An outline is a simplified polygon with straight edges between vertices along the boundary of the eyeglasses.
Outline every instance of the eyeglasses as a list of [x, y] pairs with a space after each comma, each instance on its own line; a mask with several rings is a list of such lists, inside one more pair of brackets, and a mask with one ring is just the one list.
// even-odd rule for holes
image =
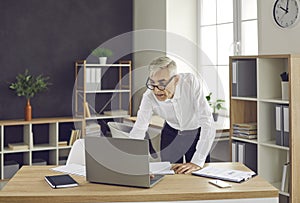
[[150, 78], [148, 77], [146, 84], [146, 87], [151, 90], [154, 90], [155, 88], [155, 87], [160, 90], [163, 91], [165, 90], [168, 85], [176, 75], [172, 76], [165, 84], [161, 84], [157, 85], [151, 84], [149, 82]]

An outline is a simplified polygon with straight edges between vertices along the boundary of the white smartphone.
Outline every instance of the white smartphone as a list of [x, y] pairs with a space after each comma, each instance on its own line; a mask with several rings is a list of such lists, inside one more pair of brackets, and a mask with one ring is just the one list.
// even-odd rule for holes
[[225, 182], [221, 180], [209, 180], [209, 184], [210, 183], [221, 188], [227, 188], [232, 186], [226, 182]]

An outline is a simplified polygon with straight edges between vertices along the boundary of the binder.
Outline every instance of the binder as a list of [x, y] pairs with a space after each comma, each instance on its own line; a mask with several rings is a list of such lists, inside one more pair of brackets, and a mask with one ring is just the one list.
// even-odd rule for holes
[[237, 154], [238, 162], [242, 163], [252, 170], [256, 172], [257, 172], [257, 147], [256, 145], [251, 143], [237, 142], [238, 156]]
[[289, 177], [290, 179], [289, 175], [290, 167], [289, 161], [287, 164], [286, 162], [283, 166], [282, 179], [281, 184], [281, 188], [280, 188], [282, 192], [289, 192]]
[[237, 143], [236, 142], [232, 142], [232, 162], [237, 162], [238, 161], [237, 156]]
[[275, 110], [275, 129], [276, 127], [275, 135], [276, 143], [277, 145], [289, 147], [289, 106], [285, 105], [276, 105]]
[[245, 150], [246, 146], [245, 145], [247, 144], [243, 143], [238, 143], [238, 162], [245, 164], [245, 157], [246, 153]]
[[256, 68], [256, 60], [237, 60], [239, 61], [234, 61], [232, 64], [232, 96], [249, 97], [256, 97], [257, 95]]
[[284, 145], [283, 134], [283, 112], [282, 108], [283, 109], [282, 105], [276, 105], [275, 110], [275, 118], [276, 116], [275, 121], [276, 119], [275, 126], [276, 129], [275, 134], [276, 144], [282, 146]]
[[283, 106], [283, 146], [289, 147], [289, 106]]

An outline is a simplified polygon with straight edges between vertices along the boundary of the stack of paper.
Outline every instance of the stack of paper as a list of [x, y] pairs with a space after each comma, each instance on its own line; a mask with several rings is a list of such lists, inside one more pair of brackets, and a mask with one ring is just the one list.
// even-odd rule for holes
[[257, 123], [234, 123], [233, 126], [233, 136], [249, 139], [256, 139], [257, 137]]
[[151, 175], [152, 174], [159, 175], [171, 175], [175, 174], [174, 170], [171, 169], [172, 166], [171, 166], [170, 162], [150, 162], [149, 166], [150, 170]]
[[70, 174], [82, 176], [86, 176], [86, 167], [84, 165], [74, 164], [70, 164], [66, 165], [60, 166], [53, 168], [50, 169], [58, 172], [60, 172]]
[[213, 178], [230, 181], [235, 182], [240, 182], [245, 181], [253, 177], [256, 173], [252, 171], [249, 172], [245, 171], [228, 169], [213, 167], [209, 166], [199, 170], [191, 173], [194, 175], [205, 177]]

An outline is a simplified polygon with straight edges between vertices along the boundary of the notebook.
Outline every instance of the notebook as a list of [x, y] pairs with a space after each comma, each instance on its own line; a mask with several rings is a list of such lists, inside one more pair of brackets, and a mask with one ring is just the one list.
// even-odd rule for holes
[[155, 175], [154, 178], [150, 178], [149, 158], [149, 147], [148, 140], [141, 140], [120, 138], [104, 137], [86, 137], [85, 140], [86, 180], [90, 182], [128, 186], [148, 188], [152, 187], [162, 179], [164, 175]]
[[49, 176], [45, 176], [45, 179], [48, 184], [53, 188], [61, 188], [74, 187], [78, 186], [78, 184], [70, 175], [66, 174], [64, 175], [59, 175]]

